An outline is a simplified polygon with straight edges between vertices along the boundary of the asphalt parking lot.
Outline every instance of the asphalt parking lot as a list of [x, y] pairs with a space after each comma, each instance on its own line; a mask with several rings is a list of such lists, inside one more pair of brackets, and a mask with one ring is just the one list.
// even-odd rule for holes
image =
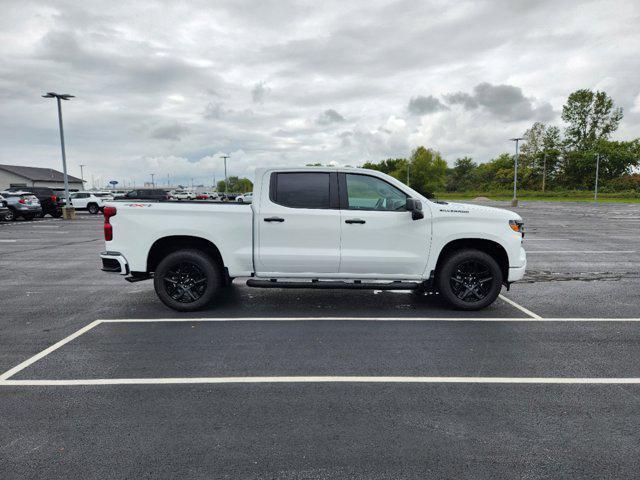
[[206, 311], [183, 315], [165, 308], [156, 298], [151, 282], [127, 283], [120, 276], [100, 273], [97, 254], [103, 249], [101, 218], [82, 214], [74, 221], [48, 219], [0, 225], [0, 478], [386, 478], [636, 478], [640, 465], [640, 204], [587, 204], [534, 202], [518, 208], [527, 226], [528, 275], [486, 310], [470, 313], [449, 310], [436, 296], [420, 297], [408, 292], [264, 290], [249, 288], [237, 279], [226, 300]]

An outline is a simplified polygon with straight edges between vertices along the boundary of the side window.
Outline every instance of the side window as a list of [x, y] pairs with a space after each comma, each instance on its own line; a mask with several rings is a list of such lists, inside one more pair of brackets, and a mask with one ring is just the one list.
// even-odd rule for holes
[[128, 198], [135, 197], [137, 195], [137, 191], [131, 191], [126, 194], [126, 197], [130, 197]]
[[351, 174], [346, 174], [346, 180], [348, 203], [348, 209], [354, 210], [404, 211], [406, 208], [406, 203], [407, 195], [395, 187], [383, 180], [369, 175]]
[[275, 181], [272, 184], [271, 198], [275, 203], [288, 207], [295, 208], [320, 209], [330, 209], [330, 174], [323, 172], [301, 172], [299, 173], [277, 173]]

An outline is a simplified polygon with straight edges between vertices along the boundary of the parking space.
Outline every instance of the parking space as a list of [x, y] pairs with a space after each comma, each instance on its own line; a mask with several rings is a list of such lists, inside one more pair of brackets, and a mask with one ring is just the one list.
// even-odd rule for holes
[[548, 477], [633, 478], [640, 467], [640, 333], [640, 243], [640, 205], [597, 205], [536, 202], [518, 209], [527, 224], [528, 275], [484, 312], [450, 311], [437, 296], [420, 297], [409, 292], [264, 290], [248, 288], [238, 280], [223, 303], [193, 314], [176, 314], [157, 301], [150, 281], [130, 284], [119, 276], [100, 273], [97, 255], [102, 247], [101, 218], [82, 214], [77, 221], [46, 220], [0, 224], [0, 257], [2, 308], [0, 330], [0, 478], [48, 478], [56, 476], [91, 478], [177, 478], [268, 478], [499, 478]]

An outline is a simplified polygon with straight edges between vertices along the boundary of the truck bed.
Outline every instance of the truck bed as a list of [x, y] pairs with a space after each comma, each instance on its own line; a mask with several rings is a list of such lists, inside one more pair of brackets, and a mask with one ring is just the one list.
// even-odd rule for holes
[[130, 271], [146, 271], [148, 253], [158, 239], [174, 236], [182, 237], [186, 240], [191, 236], [208, 240], [226, 253], [229, 259], [228, 269], [249, 275], [253, 270], [252, 247], [252, 232], [253, 212], [251, 204], [193, 201], [129, 201], [111, 201], [106, 205], [115, 207], [118, 213], [110, 219], [113, 231], [113, 239], [106, 243], [107, 250], [118, 252], [126, 250]]

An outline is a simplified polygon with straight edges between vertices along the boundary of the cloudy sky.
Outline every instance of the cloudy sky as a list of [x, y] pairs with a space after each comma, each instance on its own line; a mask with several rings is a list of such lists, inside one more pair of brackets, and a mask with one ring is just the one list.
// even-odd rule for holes
[[605, 89], [626, 113], [617, 137], [640, 137], [640, 3], [636, 0], [596, 1], [487, 1], [441, 0], [361, 1], [216, 0], [180, 2], [3, 1], [0, 22], [0, 163], [61, 167], [55, 103], [39, 96], [49, 90], [77, 95], [63, 106], [70, 172], [79, 175], [78, 164], [86, 164], [84, 177], [140, 184], [153, 172], [160, 181], [209, 183], [224, 176], [220, 154], [230, 154], [229, 174], [250, 176], [255, 166], [337, 162], [348, 165], [406, 155], [419, 144], [440, 150], [450, 163], [466, 154], [481, 162], [513, 148], [506, 139], [521, 134], [535, 120], [561, 125], [559, 114], [568, 93], [579, 88]]

